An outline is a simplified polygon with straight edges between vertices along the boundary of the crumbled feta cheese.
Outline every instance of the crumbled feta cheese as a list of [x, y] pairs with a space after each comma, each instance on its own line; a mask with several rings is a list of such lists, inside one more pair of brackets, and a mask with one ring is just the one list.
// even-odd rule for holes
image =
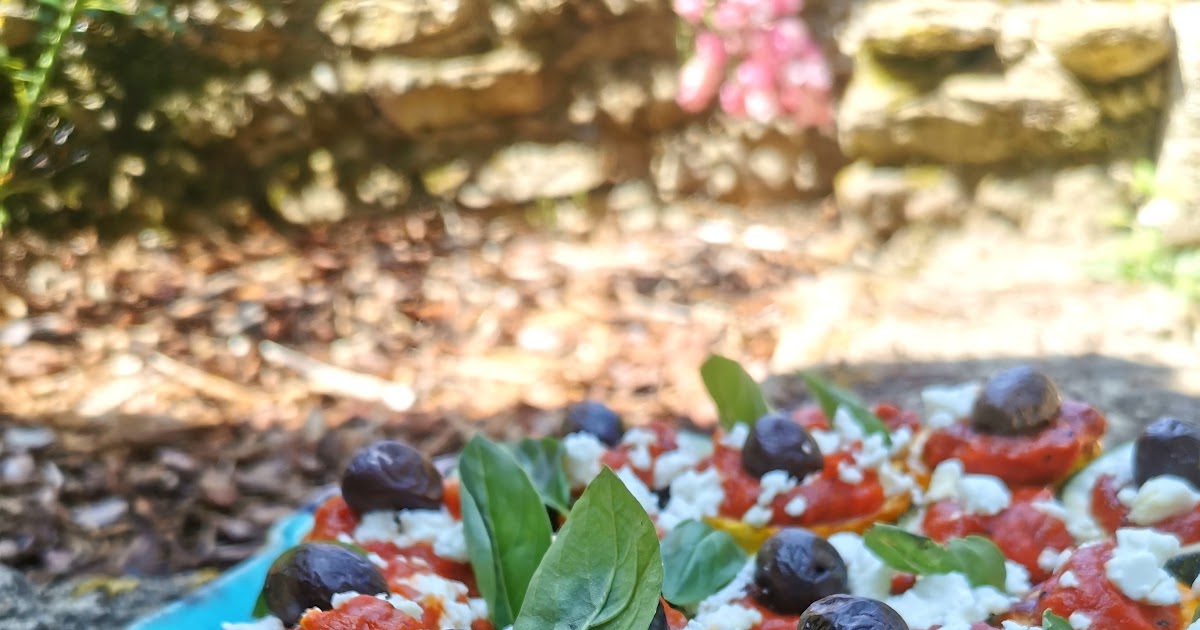
[[1200, 630], [1200, 620], [1195, 621], [1193, 622], [1185, 629], [1188, 630]]
[[757, 498], [757, 504], [763, 506], [769, 505], [779, 495], [788, 492], [797, 486], [798, 482], [785, 471], [781, 470], [775, 470], [765, 473], [760, 480], [760, 492]]
[[904, 593], [888, 597], [885, 602], [899, 613], [911, 628], [927, 628], [935, 625], [966, 624], [984, 620], [989, 616], [1007, 611], [1015, 600], [991, 587], [980, 587], [972, 588], [963, 573], [952, 573], [923, 575], [918, 577], [913, 587]]
[[1070, 614], [1068, 618], [1068, 622], [1074, 630], [1086, 630], [1091, 626], [1092, 620], [1089, 616], [1079, 611], [1075, 611]]
[[843, 445], [847, 445], [854, 442], [858, 442], [864, 440], [864, 433], [861, 425], [851, 414], [845, 407], [839, 407], [835, 413], [832, 422], [833, 429], [839, 436]]
[[1042, 513], [1060, 520], [1064, 522], [1068, 521], [1069, 517], [1067, 510], [1061, 503], [1053, 499], [1041, 499], [1032, 502], [1030, 506]]
[[438, 625], [440, 627], [470, 627], [475, 618], [471, 605], [467, 601], [467, 585], [430, 573], [419, 573], [399, 581], [400, 583], [411, 587], [421, 594], [421, 601], [431, 599], [440, 603], [442, 610]]
[[721, 441], [722, 445], [732, 449], [743, 449], [750, 432], [749, 424], [738, 422], [731, 429], [722, 436]]
[[[1148, 525], [1160, 522], [1165, 519], [1190, 512], [1200, 503], [1200, 495], [1192, 485], [1182, 478], [1170, 474], [1149, 479], [1135, 492], [1130, 504], [1131, 510], [1129, 516], [1131, 522], [1141, 525]], [[1133, 489], [1125, 488], [1121, 492]]]
[[655, 460], [654, 467], [654, 487], [658, 489], [667, 488], [674, 479], [696, 465], [701, 459], [698, 455], [685, 449], [681, 448], [664, 453]]
[[828, 541], [836, 550], [846, 564], [850, 593], [857, 596], [882, 600], [890, 595], [892, 580], [895, 572], [866, 547], [860, 535], [848, 532], [841, 532], [828, 536]]
[[467, 561], [466, 546], [462, 523], [456, 520], [445, 508], [437, 510], [427, 510], [407, 509], [396, 512], [386, 511], [374, 511], [364, 514], [354, 534], [353, 540], [358, 542], [379, 541], [389, 541], [399, 547], [405, 547], [420, 543], [430, 543], [435, 553], [441, 557], [458, 561]]
[[1001, 622], [1001, 630], [1042, 630], [1041, 626], [1031, 626], [1010, 620], [1005, 620]]
[[890, 454], [895, 455], [905, 450], [912, 440], [914, 436], [912, 430], [906, 426], [902, 426], [890, 433], [891, 441]]
[[1032, 589], [1029, 572], [1023, 565], [1006, 559], [1005, 564], [1006, 569], [1005, 582], [1005, 591], [1010, 594], [1019, 596], [1027, 593]]
[[335, 609], [339, 608], [348, 601], [360, 595], [360, 593], [353, 591], [346, 591], [344, 592], [336, 593], [331, 597], [330, 602], [331, 606]]
[[801, 494], [790, 499], [784, 508], [784, 512], [788, 515], [794, 517], [799, 517], [807, 510], [808, 504], [806, 498]]
[[1071, 571], [1069, 570], [1062, 573], [1059, 578], [1058, 584], [1065, 588], [1075, 588], [1079, 586], [1079, 582], [1077, 576]]
[[1164, 563], [1182, 548], [1179, 541], [1175, 536], [1147, 529], [1123, 528], [1116, 532], [1117, 544], [1112, 556], [1105, 564], [1106, 575], [1111, 582], [1129, 598], [1154, 605], [1174, 604], [1180, 602], [1180, 595], [1173, 577], [1162, 568]]
[[624, 466], [616, 472], [617, 477], [623, 482], [629, 491], [647, 513], [651, 515], [655, 515], [659, 512], [658, 505], [658, 498], [644, 483], [637, 475], [634, 471], [627, 466]]
[[915, 501], [920, 494], [920, 489], [914, 477], [891, 464], [882, 466], [878, 470], [879, 480], [886, 496], [891, 497], [906, 494], [912, 494]]
[[565, 436], [562, 442], [565, 455], [563, 461], [566, 474], [572, 488], [579, 488], [585, 486], [601, 472], [602, 468], [601, 458], [607, 451], [607, 447], [594, 436], [584, 432], [577, 432]]
[[376, 553], [372, 552], [367, 554], [367, 559], [373, 564], [381, 569], [387, 569], [388, 565], [387, 561]]
[[925, 496], [927, 502], [949, 499], [957, 501], [966, 512], [984, 515], [996, 515], [1011, 504], [1011, 492], [999, 478], [988, 475], [965, 474], [963, 465], [958, 459], [951, 459], [938, 464], [932, 475], [929, 488]]
[[629, 463], [639, 470], [649, 470], [652, 464], [652, 456], [649, 448], [657, 443], [657, 435], [652, 431], [638, 427], [628, 429], [622, 438], [621, 443], [629, 446], [628, 457]]
[[482, 598], [469, 598], [468, 603], [475, 617], [480, 619], [484, 619], [488, 618], [489, 612], [486, 600]]
[[852, 465], [845, 461], [841, 461], [838, 466], [838, 478], [842, 481], [849, 484], [856, 484], [860, 483], [865, 479], [862, 470]]
[[841, 447], [841, 437], [837, 432], [815, 429], [808, 432], [813, 438], [822, 454], [825, 455], [838, 451]]
[[699, 603], [697, 607], [698, 614], [697, 619], [700, 615], [713, 612], [743, 597], [747, 592], [749, 585], [753, 582], [756, 563], [752, 557], [743, 566], [731, 581], [725, 586]]
[[390, 541], [399, 535], [399, 525], [396, 519], [396, 511], [378, 510], [363, 514], [354, 532], [352, 540], [346, 542]]
[[872, 434], [863, 440], [861, 451], [855, 454], [854, 458], [857, 465], [862, 468], [867, 469], [871, 469], [878, 468], [889, 460], [890, 456], [890, 452], [884, 441], [882, 434]]
[[699, 614], [688, 624], [687, 629], [708, 630], [750, 630], [759, 624], [762, 620], [762, 615], [758, 610], [735, 604], [726, 604], [714, 610]]
[[335, 539], [339, 542], [346, 544], [354, 544], [354, 538], [350, 535], [344, 532], [340, 532], [336, 535]]
[[1063, 566], [1072, 555], [1071, 549], [1061, 550], [1050, 548], [1045, 548], [1040, 553], [1037, 560], [1038, 565], [1042, 570], [1053, 573]]
[[691, 519], [700, 519], [717, 515], [719, 508], [725, 497], [719, 474], [714, 467], [701, 472], [690, 470], [677, 477], [670, 485], [670, 498], [665, 508], [660, 515], [658, 523], [669, 532], [680, 522]]
[[381, 594], [376, 596], [378, 598], [388, 602], [395, 609], [409, 616], [420, 620], [424, 614], [423, 608], [417, 603], [397, 594]]
[[253, 622], [241, 623], [223, 623], [221, 627], [224, 630], [287, 630], [280, 619], [272, 616], [268, 616], [257, 620]]
[[770, 523], [773, 516], [773, 511], [768, 507], [756, 504], [749, 508], [742, 517], [742, 521], [754, 527], [764, 527]]
[[1120, 489], [1117, 493], [1117, 500], [1126, 507], [1131, 508], [1139, 493], [1137, 489], [1132, 487], [1127, 486]]
[[943, 428], [970, 414], [980, 390], [980, 384], [972, 382], [955, 385], [938, 385], [925, 388], [921, 393], [922, 402], [927, 416], [926, 424], [934, 428]]

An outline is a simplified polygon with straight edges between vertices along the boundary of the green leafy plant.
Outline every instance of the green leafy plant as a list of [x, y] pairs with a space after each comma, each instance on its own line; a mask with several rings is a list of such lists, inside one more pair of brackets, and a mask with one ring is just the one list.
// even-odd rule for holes
[[681, 523], [664, 538], [661, 544], [664, 568], [663, 595], [666, 600], [676, 606], [692, 606], [711, 595], [734, 579], [747, 560], [746, 554], [728, 533], [718, 530], [701, 521], [689, 520]]
[[1043, 613], [1042, 630], [1074, 630], [1068, 620], [1048, 610]]
[[565, 453], [560, 442], [553, 438], [532, 439], [527, 438], [509, 446], [514, 457], [529, 476], [545, 505], [566, 516], [570, 508], [570, 492], [569, 485], [563, 464]]
[[514, 624], [514, 630], [645, 630], [656, 612], [663, 583], [663, 563], [655, 527], [642, 507], [616, 475], [607, 467], [587, 487], [537, 569], [529, 586], [527, 597]]
[[461, 480], [461, 506], [468, 556], [480, 590], [491, 612], [493, 622], [498, 628], [511, 625], [519, 612], [536, 569], [551, 545], [551, 527], [541, 497], [527, 473], [509, 451], [481, 436], [476, 436], [466, 445], [459, 459], [458, 468]]
[[817, 401], [824, 414], [831, 422], [839, 408], [844, 409], [861, 427], [865, 434], [878, 434], [882, 436], [885, 443], [890, 445], [890, 435], [888, 429], [881, 419], [872, 412], [854, 393], [839, 387], [823, 379], [811, 372], [802, 372], [801, 376], [809, 390]]
[[899, 527], [885, 524], [874, 524], [863, 536], [864, 544], [886, 564], [896, 570], [919, 575], [962, 572], [973, 586], [992, 586], [1003, 590], [1006, 577], [1005, 555], [988, 539], [977, 535], [951, 539], [944, 546], [927, 537], [911, 533]]
[[737, 361], [718, 355], [711, 355], [702, 365], [700, 370], [702, 379], [709, 394], [717, 406], [719, 421], [722, 427], [728, 430], [738, 423], [752, 424], [771, 411], [757, 383]]

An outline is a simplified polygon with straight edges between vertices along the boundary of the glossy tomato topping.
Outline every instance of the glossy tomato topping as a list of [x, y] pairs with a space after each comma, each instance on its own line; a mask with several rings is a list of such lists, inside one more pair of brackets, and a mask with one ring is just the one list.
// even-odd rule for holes
[[[839, 452], [826, 455], [823, 470], [809, 477], [796, 487], [775, 497], [771, 506], [773, 511], [772, 524], [779, 526], [789, 525], [806, 526], [831, 523], [871, 515], [884, 506], [885, 496], [876, 472], [863, 469], [863, 480], [855, 485], [839, 479], [838, 467], [843, 462], [854, 463], [850, 453]], [[711, 463], [720, 471], [725, 498], [718, 512], [726, 518], [740, 519], [750, 507], [755, 505], [761, 490], [760, 480], [743, 471], [740, 451], [717, 443]], [[786, 505], [796, 497], [804, 497], [807, 507], [799, 516], [788, 515]]]
[[[1107, 578], [1104, 565], [1113, 555], [1113, 543], [1106, 543], [1086, 545], [1078, 549], [1064, 565], [1017, 608], [1036, 619], [1040, 619], [1045, 611], [1049, 610], [1066, 619], [1074, 612], [1085, 614], [1091, 621], [1091, 627], [1096, 629], [1147, 630], [1179, 630], [1183, 624], [1180, 605], [1155, 606], [1130, 600]], [[1067, 571], [1071, 571], [1077, 579], [1077, 585], [1067, 587], [1059, 585], [1059, 578]]]
[[[1091, 509], [1093, 517], [1101, 527], [1110, 533], [1115, 533], [1117, 529], [1124, 527], [1145, 527], [1129, 521], [1130, 509], [1118, 499], [1119, 488], [1112, 476], [1104, 475], [1099, 478], [1091, 493]], [[1200, 542], [1200, 509], [1194, 509], [1186, 513], [1166, 518], [1151, 525], [1155, 530], [1176, 535], [1184, 545]]]
[[401, 548], [389, 541], [369, 541], [361, 544], [363, 548], [378, 555], [388, 565], [381, 570], [392, 592], [412, 595], [412, 591], [405, 593], [404, 581], [418, 573], [435, 573], [441, 577], [460, 582], [467, 586], [470, 596], [477, 597], [478, 593], [470, 564], [443, 558], [435, 554], [430, 543], [421, 543]]
[[299, 628], [303, 630], [422, 630], [426, 627], [423, 621], [412, 617], [396, 609], [388, 602], [369, 595], [360, 595], [345, 602], [336, 609], [328, 611], [313, 609], [307, 612], [300, 621]]
[[995, 475], [1011, 486], [1029, 485], [1034, 486], [1050, 485], [1062, 480], [1071, 472], [1088, 449], [1099, 442], [1107, 427], [1107, 421], [1103, 414], [1086, 404], [1074, 401], [1062, 401], [1060, 416], [1044, 429], [1032, 435], [993, 435], [976, 432], [968, 422], [960, 420], [948, 427], [933, 432], [926, 442], [922, 456], [924, 463], [931, 469], [944, 460], [956, 458], [963, 462], [965, 471], [969, 473]]
[[359, 523], [359, 518], [339, 494], [323, 502], [315, 511], [313, 528], [305, 537], [305, 541], [336, 540], [339, 534], [352, 535]]
[[1013, 493], [1011, 505], [995, 515], [990, 516], [968, 513], [954, 500], [938, 501], [928, 507], [922, 526], [925, 534], [940, 542], [953, 538], [978, 534], [992, 539], [1007, 558], [1024, 566], [1030, 573], [1031, 580], [1036, 583], [1048, 578], [1050, 573], [1038, 565], [1038, 558], [1044, 549], [1062, 550], [1074, 546], [1074, 540], [1061, 519], [1038, 508], [1037, 502], [1053, 500], [1052, 492], [1047, 488], [1020, 488]]

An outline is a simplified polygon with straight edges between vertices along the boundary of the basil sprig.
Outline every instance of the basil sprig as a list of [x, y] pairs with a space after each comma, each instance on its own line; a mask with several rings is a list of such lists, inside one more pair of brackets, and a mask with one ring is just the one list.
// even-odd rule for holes
[[707, 390], [717, 407], [720, 425], [727, 431], [740, 422], [752, 425], [760, 418], [771, 411], [757, 383], [736, 361], [719, 355], [711, 355], [702, 365], [700, 370], [702, 379]]
[[1005, 586], [1006, 570], [1004, 554], [989, 539], [976, 535], [951, 539], [944, 546], [927, 537], [911, 533], [897, 526], [885, 524], [874, 524], [863, 536], [864, 544], [887, 565], [896, 570], [920, 575], [956, 572], [962, 572], [973, 586], [992, 586], [1003, 591]]
[[860, 426], [866, 435], [879, 434], [883, 436], [885, 444], [891, 444], [889, 431], [883, 421], [869, 409], [857, 395], [850, 391], [837, 386], [823, 379], [814, 372], [806, 371], [799, 374], [827, 418], [832, 422], [839, 408], [845, 409]]
[[1047, 609], [1043, 614], [1042, 625], [1042, 630], [1074, 630], [1067, 620]]
[[664, 569], [663, 595], [667, 601], [677, 606], [690, 606], [698, 603], [728, 584], [745, 564], [747, 560], [746, 554], [728, 533], [716, 529], [701, 521], [689, 520], [681, 523], [664, 538], [661, 544]]
[[663, 566], [656, 530], [643, 508], [611, 469], [606, 467], [583, 492], [533, 577], [526, 599], [514, 624], [514, 630], [646, 630], [656, 612], [663, 583]]
[[512, 624], [521, 609], [534, 574], [551, 543], [551, 527], [542, 499], [529, 476], [509, 451], [477, 434], [463, 449], [458, 462], [462, 516], [469, 560], [480, 591], [488, 606], [494, 625], [501, 628]]
[[564, 515], [568, 513], [570, 506], [570, 494], [569, 483], [562, 463], [565, 455], [563, 447], [557, 439], [547, 437], [540, 439], [527, 438], [509, 446], [514, 457], [529, 476], [542, 499], [545, 505]]

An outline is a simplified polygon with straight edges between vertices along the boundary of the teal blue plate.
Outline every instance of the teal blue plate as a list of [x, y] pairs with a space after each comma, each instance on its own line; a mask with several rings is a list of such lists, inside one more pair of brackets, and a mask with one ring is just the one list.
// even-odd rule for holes
[[326, 491], [298, 512], [277, 522], [268, 533], [265, 544], [259, 552], [192, 593], [133, 623], [126, 630], [220, 630], [222, 622], [247, 622], [255, 620], [251, 613], [271, 564], [282, 552], [299, 543], [312, 527], [315, 508], [327, 495]]

